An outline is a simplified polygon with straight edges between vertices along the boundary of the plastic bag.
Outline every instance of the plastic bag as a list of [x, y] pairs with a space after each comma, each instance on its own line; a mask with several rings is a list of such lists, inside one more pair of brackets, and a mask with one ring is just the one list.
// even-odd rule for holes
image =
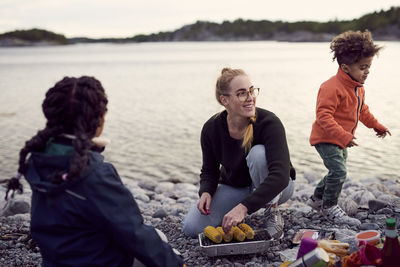
[[365, 241], [360, 241], [359, 245], [360, 249], [360, 255], [363, 265], [367, 265], [380, 266], [382, 263], [382, 258], [381, 251], [375, 246], [370, 244]]

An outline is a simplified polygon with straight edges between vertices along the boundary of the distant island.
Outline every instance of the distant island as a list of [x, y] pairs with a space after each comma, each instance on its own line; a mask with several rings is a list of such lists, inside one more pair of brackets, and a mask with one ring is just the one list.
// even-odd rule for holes
[[150, 34], [141, 34], [125, 38], [102, 38], [96, 39], [83, 37], [67, 38], [63, 35], [40, 29], [20, 30], [0, 34], [0, 46], [21, 46], [44, 45], [60, 45], [82, 43], [121, 43], [144, 42], [169, 42], [192, 41], [250, 41], [269, 40], [293, 42], [324, 42], [331, 41], [334, 36], [347, 30], [363, 30], [367, 29], [371, 31], [375, 40], [396, 41], [400, 41], [400, 7], [391, 7], [389, 10], [370, 13], [360, 17], [361, 18], [350, 20], [321, 22], [307, 21], [289, 22], [264, 20], [258, 21], [238, 19], [234, 21], [225, 21], [221, 23], [217, 23], [204, 21], [198, 21], [193, 24], [186, 25], [174, 31], [169, 31]]
[[40, 29], [32, 29], [28, 30], [18, 30], [1, 34], [0, 35], [0, 46], [34, 46], [55, 45], [64, 45], [69, 43], [68, 39], [63, 35]]

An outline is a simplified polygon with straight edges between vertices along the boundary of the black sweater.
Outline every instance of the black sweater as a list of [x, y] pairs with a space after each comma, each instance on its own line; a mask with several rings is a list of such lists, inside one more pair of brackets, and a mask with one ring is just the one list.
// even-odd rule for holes
[[[244, 187], [248, 186], [252, 183], [246, 161], [246, 154], [241, 146], [242, 140], [235, 139], [230, 136], [227, 123], [227, 111], [215, 115], [204, 124], [201, 135], [201, 143], [203, 158], [203, 163], [200, 176], [200, 185], [199, 196], [205, 191], [213, 195], [217, 189], [218, 183], [226, 184], [235, 187]], [[265, 145], [269, 172], [268, 176], [262, 184], [253, 192], [241, 202], [248, 210], [248, 214], [251, 214], [264, 206], [270, 201], [288, 185], [289, 177], [295, 178], [295, 171], [291, 165], [284, 127], [278, 117], [272, 112], [260, 108], [256, 108], [256, 119], [254, 126], [253, 141], [252, 146], [259, 144]]]

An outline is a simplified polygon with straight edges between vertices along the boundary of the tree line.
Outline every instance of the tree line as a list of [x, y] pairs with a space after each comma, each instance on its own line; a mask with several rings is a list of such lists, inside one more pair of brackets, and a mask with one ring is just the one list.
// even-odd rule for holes
[[[210, 41], [239, 40], [277, 40], [282, 35], [302, 32], [310, 33], [314, 35], [328, 34], [329, 39], [331, 35], [335, 35], [348, 30], [362, 30], [369, 29], [373, 34], [375, 39], [383, 38], [396, 40], [400, 40], [400, 7], [391, 7], [390, 9], [373, 12], [352, 20], [335, 20], [326, 22], [304, 21], [292, 22], [263, 20], [259, 21], [239, 19], [232, 21], [226, 21], [219, 23], [204, 21], [198, 21], [193, 24], [186, 25], [174, 31], [168, 31], [150, 34], [141, 34], [125, 38], [106, 38], [96, 39], [83, 37], [75, 38], [67, 38], [63, 35], [40, 29], [20, 30], [0, 34], [0, 40], [6, 38], [13, 38], [33, 42], [47, 41], [59, 44], [99, 42], [117, 42], [121, 43], [130, 42], [149, 42], [172, 41]], [[322, 38], [321, 41], [327, 41]]]

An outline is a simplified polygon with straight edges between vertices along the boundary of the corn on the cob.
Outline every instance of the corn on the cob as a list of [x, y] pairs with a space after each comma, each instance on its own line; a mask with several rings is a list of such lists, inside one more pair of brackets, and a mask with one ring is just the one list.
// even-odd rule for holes
[[247, 224], [246, 223], [242, 223], [237, 226], [245, 233], [247, 239], [253, 239], [255, 234], [254, 233], [253, 229]]
[[245, 241], [243, 240], [247, 237], [246, 236], [242, 230], [236, 226], [233, 226], [232, 228], [233, 234], [233, 238], [238, 241]]
[[227, 233], [224, 232], [221, 226], [220, 226], [216, 228], [217, 231], [221, 233], [222, 237], [225, 242], [232, 242], [230, 241], [234, 238], [233, 237], [232, 229]]
[[222, 235], [212, 226], [206, 226], [208, 227], [204, 228], [204, 235], [209, 238], [209, 239], [215, 243], [221, 243], [222, 239]]

